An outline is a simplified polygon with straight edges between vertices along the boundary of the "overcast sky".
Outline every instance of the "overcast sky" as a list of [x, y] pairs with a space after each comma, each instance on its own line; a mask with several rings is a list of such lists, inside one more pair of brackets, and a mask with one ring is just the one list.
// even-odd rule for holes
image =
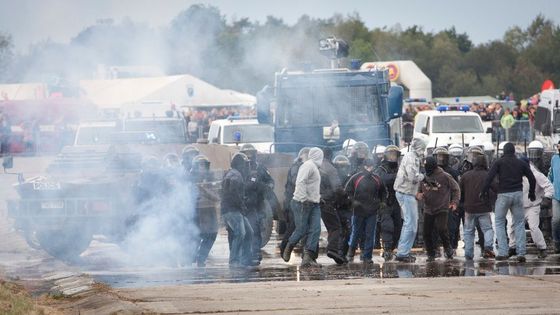
[[466, 32], [476, 44], [502, 38], [505, 31], [513, 25], [518, 25], [525, 28], [539, 13], [559, 24], [560, 15], [560, 1], [548, 0], [474, 0], [466, 1], [444, 0], [386, 0], [382, 1], [372, 0], [359, 1], [355, 0], [284, 0], [280, 1], [260, 0], [224, 0], [202, 1], [173, 0], [0, 0], [0, 31], [12, 34], [16, 50], [23, 51], [27, 49], [29, 44], [49, 38], [59, 42], [67, 42], [84, 28], [95, 23], [99, 18], [112, 18], [118, 21], [127, 16], [133, 20], [145, 22], [155, 27], [164, 26], [181, 11], [196, 3], [206, 3], [218, 7], [228, 20], [245, 17], [255, 20], [264, 21], [269, 14], [283, 19], [286, 23], [293, 24], [303, 13], [313, 17], [327, 18], [336, 13], [348, 14], [354, 12], [358, 12], [368, 27], [392, 26], [398, 23], [403, 26], [420, 25], [427, 31], [437, 31], [454, 26], [460, 32]]

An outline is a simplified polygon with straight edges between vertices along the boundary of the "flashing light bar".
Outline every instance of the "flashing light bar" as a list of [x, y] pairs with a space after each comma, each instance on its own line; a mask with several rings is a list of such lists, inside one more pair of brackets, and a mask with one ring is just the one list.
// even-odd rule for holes
[[459, 111], [468, 112], [470, 109], [469, 105], [462, 105], [458, 106], [452, 105], [454, 106], [443, 105], [441, 105], [437, 107], [437, 111], [441, 112], [450, 111]]

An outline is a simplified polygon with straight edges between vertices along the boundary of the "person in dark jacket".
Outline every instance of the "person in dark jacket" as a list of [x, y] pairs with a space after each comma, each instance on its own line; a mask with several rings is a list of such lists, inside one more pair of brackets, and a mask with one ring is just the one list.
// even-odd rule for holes
[[400, 154], [398, 147], [391, 145], [386, 147], [383, 159], [375, 171], [375, 172], [382, 180], [386, 188], [387, 194], [386, 200], [380, 209], [379, 222], [380, 222], [381, 238], [383, 242], [383, 256], [386, 261], [390, 261], [393, 256], [393, 250], [396, 248], [401, 231], [402, 224], [401, 209], [396, 199], [395, 192], [393, 187], [398, 169], [399, 167], [398, 162]]
[[342, 185], [337, 170], [331, 162], [333, 154], [329, 148], [323, 148], [323, 162], [320, 169], [321, 177], [321, 184], [320, 188], [321, 200], [320, 204], [321, 212], [321, 218], [327, 230], [328, 235], [327, 256], [335, 261], [339, 265], [346, 263], [346, 260], [342, 251], [342, 240], [341, 236], [342, 228], [341, 221], [336, 208], [337, 195], [340, 195], [339, 191], [342, 190]]
[[222, 185], [221, 213], [231, 238], [229, 264], [233, 267], [251, 265], [251, 255], [252, 253], [251, 246], [253, 231], [251, 226], [246, 216], [247, 211], [247, 207], [245, 203], [245, 195], [244, 191], [245, 183], [245, 179], [249, 171], [249, 160], [245, 154], [241, 153], [236, 153], [233, 157], [231, 163], [231, 169], [225, 174]]
[[295, 189], [297, 174], [301, 165], [308, 159], [309, 147], [303, 147], [299, 152], [297, 157], [289, 168], [286, 181], [285, 188], [283, 210], [284, 208], [284, 215], [286, 219], [286, 230], [284, 233], [283, 238], [280, 244], [280, 253], [282, 254], [288, 242], [289, 238], [295, 229], [295, 223], [291, 206], [291, 202]]
[[216, 239], [219, 227], [218, 215], [216, 206], [220, 199], [216, 191], [216, 185], [218, 185], [214, 178], [213, 174], [210, 170], [210, 162], [204, 155], [197, 155], [192, 162], [192, 167], [189, 180], [193, 183], [193, 193], [196, 197], [196, 206], [195, 221], [199, 230], [199, 237], [195, 246], [196, 250], [195, 260], [198, 267], [204, 267], [209, 253]]
[[433, 229], [435, 228], [441, 240], [444, 247], [446, 258], [453, 259], [453, 250], [450, 244], [448, 229], [448, 210], [457, 211], [460, 195], [460, 191], [458, 183], [447, 173], [437, 166], [437, 160], [433, 157], [427, 157], [425, 165], [426, 178], [421, 182], [417, 198], [424, 201], [424, 218], [423, 235], [428, 257], [428, 261], [435, 261], [435, 245], [433, 237]]
[[[373, 172], [375, 164], [371, 158], [364, 161], [364, 170], [354, 175], [347, 183], [345, 189], [352, 202], [353, 215], [352, 218], [352, 230], [349, 243], [348, 260], [351, 261], [357, 247], [359, 238], [364, 240], [364, 247], [362, 253], [362, 261], [365, 263], [372, 263], [372, 257], [375, 239], [375, 232], [377, 221], [377, 213], [384, 198], [385, 194], [385, 186], [380, 177]], [[364, 230], [365, 225], [365, 232], [361, 235]]]
[[[341, 241], [342, 245], [341, 252], [345, 255], [348, 250], [348, 244], [351, 233], [351, 218], [352, 216], [351, 203], [344, 189], [341, 189], [338, 194], [336, 200], [336, 205], [337, 211], [341, 224]], [[340, 180], [341, 181], [343, 188], [351, 176], [351, 165], [349, 159], [344, 155], [337, 155], [333, 160], [333, 164], [337, 171]]]
[[262, 241], [261, 231], [264, 227], [263, 210], [265, 206], [265, 202], [268, 202], [267, 195], [270, 191], [274, 189], [274, 182], [267, 168], [257, 161], [257, 150], [252, 144], [245, 144], [241, 147], [240, 152], [246, 155], [250, 161], [250, 166], [248, 176], [245, 182], [245, 201], [248, 209], [247, 216], [253, 230], [252, 243], [252, 260], [257, 266], [262, 259], [261, 249]]
[[[495, 256], [493, 249], [494, 233], [492, 226], [491, 214], [492, 210], [491, 201], [494, 198], [486, 199], [480, 198], [484, 183], [488, 174], [487, 161], [486, 156], [478, 156], [474, 158], [473, 169], [465, 173], [461, 178], [459, 184], [461, 192], [461, 198], [465, 211], [464, 233], [465, 251], [465, 260], [473, 260], [474, 256], [474, 248], [475, 222], [478, 222], [484, 234], [484, 240], [478, 240], [483, 242], [482, 258], [494, 258]], [[497, 191], [497, 184], [495, 180], [490, 187], [494, 193]]]
[[515, 147], [510, 143], [506, 143], [503, 149], [504, 153], [502, 157], [495, 162], [489, 172], [484, 185], [482, 194], [482, 198], [488, 198], [491, 184], [495, 177], [498, 176], [498, 194], [495, 206], [495, 214], [496, 234], [498, 242], [498, 255], [495, 260], [506, 260], [508, 257], [508, 245], [505, 222], [508, 209], [512, 211], [516, 240], [516, 250], [518, 262], [525, 262], [526, 246], [526, 241], [523, 199], [523, 176], [527, 177], [529, 184], [529, 190], [528, 197], [533, 202], [536, 198], [535, 192], [536, 180], [528, 164], [518, 159], [515, 155]]

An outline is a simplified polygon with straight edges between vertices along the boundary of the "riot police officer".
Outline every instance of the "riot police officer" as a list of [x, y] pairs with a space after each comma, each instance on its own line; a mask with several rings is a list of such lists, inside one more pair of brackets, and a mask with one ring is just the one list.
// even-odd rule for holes
[[466, 173], [468, 171], [473, 169], [473, 164], [476, 157], [477, 156], [484, 156], [485, 154], [482, 148], [478, 146], [472, 146], [474, 147], [469, 147], [467, 150], [466, 156], [463, 162], [459, 171], [461, 175], [462, 174]]
[[387, 197], [385, 202], [380, 209], [379, 218], [381, 238], [383, 242], [383, 256], [386, 261], [390, 261], [393, 256], [393, 251], [397, 246], [402, 226], [401, 210], [396, 198], [394, 188], [394, 183], [399, 166], [400, 149], [394, 145], [390, 145], [385, 148], [382, 161], [375, 171], [375, 172], [382, 180], [386, 187]]
[[185, 173], [189, 173], [192, 166], [192, 160], [201, 153], [199, 151], [194, 145], [188, 145], [183, 148], [181, 155], [181, 165], [183, 166]]
[[544, 148], [543, 144], [539, 141], [537, 140], [533, 140], [535, 141], [530, 142], [527, 148], [527, 156], [532, 164], [541, 172], [546, 175], [548, 170], [543, 170], [544, 166], [543, 159]]
[[455, 143], [449, 146], [448, 150], [450, 158], [449, 165], [458, 172], [460, 170], [463, 159], [464, 150], [463, 149], [462, 145]]
[[195, 248], [196, 252], [194, 259], [198, 267], [204, 267], [209, 253], [216, 239], [219, 227], [218, 223], [217, 204], [220, 199], [216, 191], [218, 187], [213, 174], [210, 170], [210, 161], [203, 155], [198, 155], [192, 160], [192, 164], [190, 180], [193, 184], [193, 190], [196, 197], [196, 203], [195, 222], [199, 230], [199, 236], [196, 240]]
[[241, 147], [240, 152], [246, 155], [249, 159], [250, 169], [245, 184], [245, 198], [248, 211], [247, 216], [253, 230], [252, 246], [253, 254], [252, 258], [255, 264], [261, 263], [262, 257], [261, 251], [262, 241], [261, 231], [264, 227], [263, 212], [264, 202], [269, 202], [266, 199], [268, 193], [274, 189], [274, 181], [269, 172], [265, 166], [257, 162], [257, 151], [253, 145], [249, 144], [245, 144]]

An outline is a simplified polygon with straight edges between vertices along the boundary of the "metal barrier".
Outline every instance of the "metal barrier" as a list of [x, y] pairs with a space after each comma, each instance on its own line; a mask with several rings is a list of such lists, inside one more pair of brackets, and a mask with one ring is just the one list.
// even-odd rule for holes
[[535, 139], [535, 134], [534, 129], [532, 123], [528, 120], [515, 120], [515, 123], [509, 128], [503, 128], [499, 120], [484, 123], [491, 123], [492, 131], [492, 142], [501, 142], [506, 141], [519, 144], [527, 142], [528, 143]]

